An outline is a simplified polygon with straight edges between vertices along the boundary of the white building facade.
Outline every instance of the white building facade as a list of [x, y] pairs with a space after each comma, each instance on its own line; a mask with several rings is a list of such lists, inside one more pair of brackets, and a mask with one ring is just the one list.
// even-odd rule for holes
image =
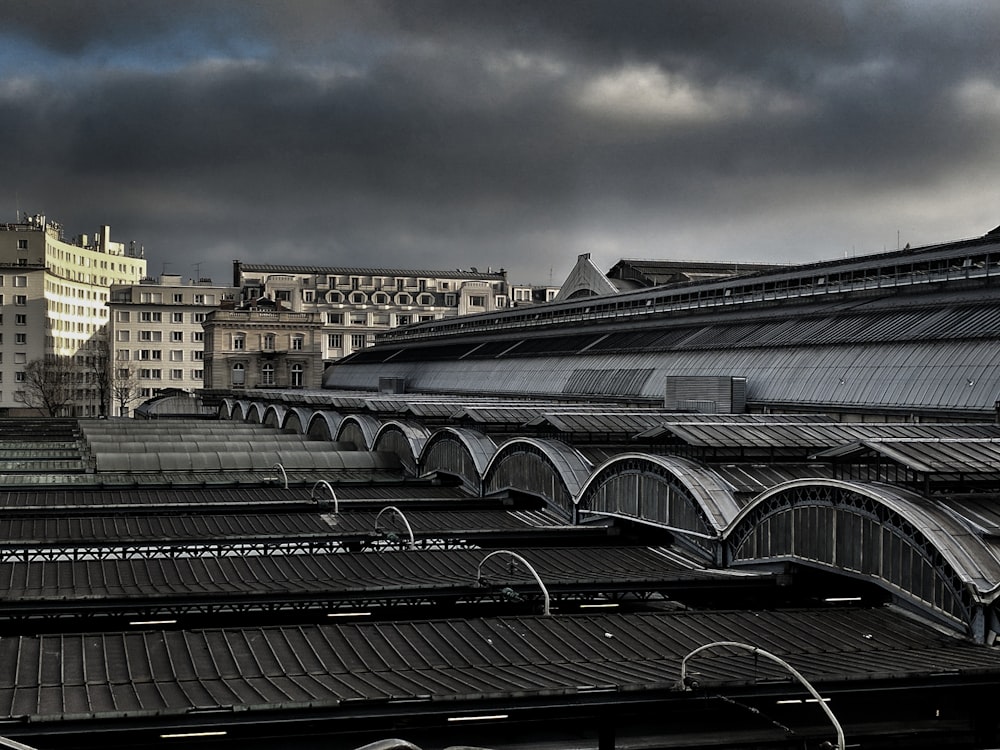
[[102, 226], [95, 235], [81, 235], [68, 242], [63, 236], [62, 226], [39, 215], [27, 216], [15, 223], [0, 223], [0, 294], [2, 298], [2, 318], [0, 332], [0, 416], [39, 416], [37, 411], [26, 407], [22, 399], [25, 368], [30, 361], [58, 358], [75, 363], [80, 370], [74, 396], [65, 409], [67, 416], [95, 416], [102, 413], [101, 400], [94, 376], [94, 362], [106, 353], [105, 328], [108, 322], [108, 301], [111, 285], [137, 283], [146, 274], [146, 261], [136, 255], [133, 242], [127, 250], [123, 243], [111, 241], [110, 227]]

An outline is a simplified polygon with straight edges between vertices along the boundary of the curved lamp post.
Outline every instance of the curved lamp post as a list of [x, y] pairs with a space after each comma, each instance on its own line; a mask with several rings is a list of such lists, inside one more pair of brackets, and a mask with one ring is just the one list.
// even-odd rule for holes
[[285, 469], [281, 463], [277, 463], [273, 465], [272, 469], [278, 469], [281, 473], [283, 480], [283, 485], [284, 489], [289, 489], [288, 477], [287, 473]]
[[550, 595], [540, 576], [531, 564], [522, 555], [506, 550], [496, 550], [485, 556], [480, 562], [477, 568], [476, 579], [483, 586], [483, 581], [481, 572], [483, 564], [491, 558], [497, 555], [504, 554], [508, 555], [523, 564], [532, 575], [539, 586], [542, 592], [544, 598], [543, 603], [543, 615], [547, 616], [550, 615]]
[[375, 519], [375, 531], [379, 533], [379, 521], [384, 513], [393, 512], [399, 516], [403, 523], [409, 536], [409, 549], [415, 549], [415, 539], [414, 534], [410, 525], [404, 514], [395, 506], [387, 506], [378, 513]]
[[321, 485], [325, 487], [329, 491], [330, 497], [333, 501], [334, 513], [339, 513], [339, 504], [337, 496], [334, 490], [328, 481], [324, 480], [318, 480], [313, 486], [310, 492], [310, 500], [317, 501], [316, 492], [317, 487]]
[[783, 659], [762, 649], [741, 642], [725, 641], [718, 641], [706, 644], [691, 651], [682, 659], [680, 673], [680, 685], [685, 690], [690, 690], [687, 674], [687, 662], [695, 655], [706, 650], [719, 647], [728, 647], [742, 649], [767, 658], [786, 669], [794, 678], [798, 680], [818, 703], [833, 725], [837, 735], [837, 750], [845, 750], [845, 738], [843, 730], [839, 722], [829, 707], [818, 692], [804, 676]]

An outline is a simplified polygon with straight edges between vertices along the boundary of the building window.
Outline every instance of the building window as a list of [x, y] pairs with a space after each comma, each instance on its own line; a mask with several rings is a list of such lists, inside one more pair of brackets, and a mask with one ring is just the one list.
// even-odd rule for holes
[[266, 351], [275, 351], [275, 335], [270, 333], [262, 335], [262, 349]]
[[397, 304], [403, 305], [407, 305], [411, 304], [412, 300], [411, 296], [409, 294], [401, 293], [396, 295], [396, 300]]
[[183, 293], [174, 293], [172, 298], [174, 304], [179, 304], [183, 303]]
[[328, 348], [342, 348], [342, 334], [328, 334]]
[[183, 369], [170, 369], [170, 378], [173, 380], [179, 380], [183, 379]]
[[361, 281], [360, 277], [351, 277], [350, 280], [351, 289], [354, 290], [360, 289], [361, 285]]
[[27, 287], [28, 283], [27, 282], [27, 276], [14, 276], [14, 287]]
[[192, 334], [192, 342], [198, 343], [204, 341], [204, 331], [193, 331]]
[[409, 325], [411, 322], [411, 315], [397, 315], [397, 325], [402, 326]]
[[314, 294], [313, 290], [303, 290], [303, 301], [307, 303], [314, 303]]
[[326, 319], [328, 324], [341, 325], [343, 324], [343, 313], [327, 313]]
[[367, 314], [361, 313], [356, 313], [351, 315], [350, 324], [356, 326], [364, 326], [368, 325], [368, 318]]
[[206, 317], [206, 313], [194, 313], [192, 317], [193, 322], [200, 323], [204, 322]]
[[24, 250], [28, 249], [28, 239], [17, 239], [17, 249], [24, 249]]
[[366, 295], [361, 292], [356, 292], [351, 294], [351, 303], [360, 305], [361, 304], [365, 304], [367, 301]]
[[183, 312], [172, 312], [172, 323], [183, 323]]
[[26, 334], [22, 333], [15, 333], [15, 344], [20, 345], [26, 345], [27, 341]]
[[300, 364], [294, 364], [291, 369], [291, 385], [294, 387], [301, 387], [303, 384], [303, 366]]
[[15, 382], [25, 382], [26, 376], [24, 371], [15, 371]]
[[140, 312], [140, 318], [141, 322], [162, 322], [162, 312], [144, 311]]
[[469, 305], [473, 307], [485, 307], [485, 297], [480, 295], [474, 295], [469, 297]]
[[118, 330], [116, 333], [116, 340], [120, 342], [130, 342], [130, 331], [126, 330]]
[[304, 340], [302, 336], [293, 336], [291, 340], [291, 349], [297, 351], [301, 351], [303, 348]]
[[15, 295], [15, 305], [19, 306], [23, 306], [27, 305], [27, 295]]
[[126, 322], [126, 323], [130, 321], [130, 315], [129, 311], [117, 310], [115, 314], [117, 322]]
[[171, 341], [176, 342], [183, 342], [183, 331], [171, 331]]
[[27, 364], [27, 354], [24, 352], [15, 352], [14, 357], [14, 364]]
[[191, 378], [198, 380], [203, 380], [204, 376], [204, 371], [201, 369], [192, 369], [191, 372]]
[[389, 300], [388, 295], [382, 293], [378, 293], [373, 296], [373, 303], [382, 305], [388, 304]]
[[232, 347], [235, 350], [245, 350], [246, 346], [246, 342], [245, 335], [241, 333], [242, 334], [233, 334]]
[[456, 294], [450, 293], [445, 295], [445, 306], [456, 306]]
[[15, 324], [21, 326], [27, 325], [27, 318], [26, 314], [15, 314]]
[[343, 298], [342, 293], [335, 291], [330, 291], [327, 295], [327, 302], [334, 304], [338, 304], [342, 302]]
[[274, 365], [267, 363], [262, 366], [262, 385], [274, 385]]
[[193, 303], [197, 305], [205, 305], [205, 294], [195, 294], [193, 298]]
[[432, 295], [428, 294], [422, 294], [419, 298], [418, 304], [425, 306], [430, 306], [434, 304], [434, 300]]
[[117, 359], [121, 361], [129, 361], [130, 357], [130, 350], [119, 350], [117, 353]]
[[354, 350], [360, 349], [365, 347], [366, 339], [365, 335], [361, 334], [352, 334], [351, 339], [351, 345]]
[[245, 383], [245, 366], [241, 363], [237, 363], [232, 366], [231, 383], [233, 387], [242, 387]]
[[197, 350], [192, 352], [192, 359], [195, 361], [202, 361], [204, 358], [204, 352], [201, 350]]

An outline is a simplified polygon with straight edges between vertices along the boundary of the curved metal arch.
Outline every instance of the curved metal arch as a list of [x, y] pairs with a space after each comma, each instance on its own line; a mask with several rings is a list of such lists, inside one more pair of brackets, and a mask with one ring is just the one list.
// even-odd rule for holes
[[[285, 415], [288, 410], [285, 406], [281, 404], [272, 403], [267, 405], [264, 409], [261, 420], [262, 425], [280, 428]], [[270, 424], [267, 420], [272, 420]]]
[[230, 417], [231, 421], [245, 421], [250, 408], [250, 401], [243, 399], [241, 399], [234, 402]]
[[546, 459], [560, 477], [570, 497], [575, 498], [579, 493], [586, 479], [591, 473], [594, 466], [573, 447], [559, 440], [539, 438], [515, 437], [502, 443], [490, 460], [483, 475], [484, 481], [488, 482], [491, 474], [504, 459], [518, 451], [523, 451], [526, 446]]
[[[595, 495], [597, 490], [613, 478], [629, 474], [651, 474], [662, 478], [669, 484], [683, 490], [683, 496], [690, 500], [697, 515], [712, 534], [706, 535], [696, 530], [672, 526], [668, 524], [651, 524], [676, 531], [714, 539], [721, 538], [723, 532], [740, 510], [740, 506], [730, 491], [710, 469], [690, 460], [676, 457], [634, 452], [630, 452], [611, 457], [596, 468], [573, 501], [578, 509], [599, 512], [587, 506], [587, 501]], [[603, 513], [607, 515], [617, 515], [645, 523], [651, 523], [649, 519], [627, 514]]]
[[343, 417], [339, 412], [327, 410], [317, 410], [309, 417], [306, 429], [304, 434], [314, 436], [314, 430], [318, 429], [318, 425], [322, 424], [327, 434], [327, 439], [335, 442]]
[[[915, 493], [885, 485], [821, 478], [795, 480], [778, 485], [762, 493], [741, 511], [724, 534], [727, 553], [732, 559], [765, 520], [801, 507], [829, 507], [871, 520], [880, 528], [889, 530], [928, 564], [954, 601], [952, 610], [937, 606], [915, 591], [883, 575], [861, 571], [793, 553], [777, 556], [799, 560], [806, 564], [852, 572], [872, 580], [878, 580], [929, 611], [960, 619], [971, 628], [975, 625], [976, 614], [985, 594], [994, 594], [1000, 581], [1000, 561], [982, 541], [944, 511]], [[809, 497], [802, 497], [801, 491], [812, 491]]]
[[351, 425], [355, 425], [360, 431], [364, 441], [364, 445], [358, 448], [362, 450], [372, 450], [373, 441], [378, 428], [381, 423], [377, 418], [367, 415], [361, 414], [351, 414], [343, 418], [340, 423], [335, 439], [336, 441], [340, 441], [345, 430]]
[[380, 450], [380, 444], [388, 433], [398, 433], [402, 435], [408, 444], [410, 452], [409, 457], [402, 457], [405, 463], [408, 458], [416, 468], [418, 458], [430, 435], [430, 431], [422, 425], [401, 420], [390, 420], [380, 425], [374, 436], [372, 444], [372, 450]]
[[304, 435], [312, 415], [313, 411], [304, 407], [298, 406], [286, 409], [280, 428], [286, 432], [294, 432], [295, 434]]
[[484, 475], [490, 460], [497, 450], [497, 445], [492, 439], [477, 431], [465, 428], [443, 427], [434, 431], [427, 439], [418, 457], [418, 466], [424, 471], [427, 458], [437, 443], [446, 440], [454, 440], [462, 445], [472, 461], [481, 480]]
[[253, 424], [263, 424], [264, 414], [267, 407], [265, 404], [255, 401], [250, 404], [244, 418], [245, 422]]
[[222, 420], [230, 420], [232, 416], [235, 400], [231, 398], [224, 398], [220, 403], [217, 412], [217, 419]]

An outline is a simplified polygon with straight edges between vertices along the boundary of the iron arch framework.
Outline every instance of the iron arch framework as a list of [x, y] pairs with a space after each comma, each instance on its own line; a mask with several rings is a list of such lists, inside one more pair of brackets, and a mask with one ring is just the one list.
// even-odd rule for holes
[[491, 460], [484, 475], [484, 491], [489, 494], [512, 488], [544, 498], [552, 509], [559, 511], [568, 519], [573, 518], [575, 509], [574, 500], [593, 467], [574, 449], [560, 441], [525, 438], [515, 438], [501, 445]]
[[725, 536], [725, 555], [730, 565], [789, 560], [873, 580], [904, 601], [914, 604], [922, 611], [953, 626], [963, 627], [978, 640], [983, 638], [984, 612], [973, 585], [926, 532], [917, 519], [902, 511], [897, 503], [887, 502], [883, 490], [867, 485], [833, 480], [793, 481], [763, 493], [744, 510]]
[[581, 492], [576, 503], [578, 514], [590, 513], [615, 517], [668, 529], [681, 535], [709, 558], [717, 558], [723, 524], [718, 523], [706, 509], [706, 496], [702, 486], [679, 474], [676, 467], [656, 457], [642, 454], [629, 454], [611, 459], [596, 470]]

